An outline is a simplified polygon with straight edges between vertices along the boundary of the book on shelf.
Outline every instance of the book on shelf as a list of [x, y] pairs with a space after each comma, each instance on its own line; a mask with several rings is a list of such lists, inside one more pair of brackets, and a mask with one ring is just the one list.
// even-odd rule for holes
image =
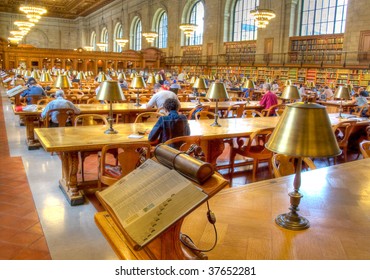
[[[188, 178], [194, 178], [196, 182], [202, 182], [214, 173], [213, 169], [210, 164], [199, 161], [187, 155], [169, 147], [163, 147], [155, 155], [158, 161], [150, 159], [146, 160], [142, 165], [103, 191], [97, 192], [97, 196], [99, 200], [115, 222], [122, 232], [127, 234], [133, 241], [132, 245], [134, 249], [138, 250], [143, 248], [147, 244], [158, 236], [172, 225], [208, 199], [208, 195], [199, 187]], [[173, 169], [169, 168], [171, 165]]]

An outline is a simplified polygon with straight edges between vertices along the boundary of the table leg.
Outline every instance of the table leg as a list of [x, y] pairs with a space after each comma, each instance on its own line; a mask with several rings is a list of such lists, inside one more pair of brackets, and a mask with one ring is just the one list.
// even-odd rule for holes
[[34, 122], [38, 120], [38, 117], [36, 116], [27, 116], [25, 117], [26, 133], [27, 137], [26, 142], [29, 151], [30, 150], [39, 149], [41, 145], [37, 139], [35, 139], [34, 130]]
[[79, 162], [78, 159], [78, 152], [62, 152], [60, 156], [62, 163], [62, 178], [59, 183], [60, 188], [66, 196], [67, 199], [72, 206], [79, 205], [84, 203], [84, 197], [82, 191], [78, 189], [77, 175]]
[[206, 160], [206, 161], [210, 163], [215, 167], [216, 167], [217, 163], [216, 164], [217, 159], [223, 152], [225, 148], [225, 143], [224, 145], [223, 139], [215, 139], [206, 141], [203, 142], [202, 140], [201, 146], [204, 152], [205, 152]]

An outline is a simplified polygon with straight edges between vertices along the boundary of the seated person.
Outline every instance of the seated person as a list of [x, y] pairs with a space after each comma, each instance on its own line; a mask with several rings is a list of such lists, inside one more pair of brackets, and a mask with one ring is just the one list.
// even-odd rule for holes
[[361, 91], [359, 94], [355, 94], [352, 99], [354, 101], [351, 103], [357, 105], [357, 107], [353, 109], [352, 108], [350, 113], [356, 112], [359, 112], [363, 106], [365, 107], [362, 111], [361, 117], [368, 117], [367, 114], [369, 105], [368, 104], [365, 91]]
[[325, 86], [323, 91], [320, 96], [320, 100], [321, 98], [323, 101], [323, 97], [325, 97], [325, 100], [333, 100], [334, 96], [334, 94], [332, 90], [332, 89], [327, 86]]
[[46, 95], [42, 87], [38, 85], [35, 79], [31, 77], [32, 78], [29, 78], [27, 83], [28, 89], [22, 92], [21, 97], [26, 97], [26, 101], [28, 105], [32, 104], [32, 101], [33, 97], [37, 97], [35, 98], [40, 99], [46, 96]]
[[[190, 129], [186, 115], [178, 114], [179, 105], [176, 99], [169, 98], [164, 102], [163, 106], [166, 111], [168, 115], [160, 117], [151, 131], [147, 139], [152, 142], [157, 140], [161, 143], [163, 143], [170, 139], [181, 136], [186, 136], [190, 135]], [[179, 149], [182, 143], [177, 143], [170, 145], [174, 148]]]
[[[65, 99], [64, 96], [64, 91], [60, 89], [55, 92], [55, 95], [56, 99], [48, 103], [44, 109], [41, 114], [41, 118], [45, 118], [47, 114], [48, 111], [54, 109], [61, 109], [65, 108], [68, 109], [68, 108], [72, 109], [75, 113], [75, 114], [79, 114], [80, 113], [80, 109], [75, 106], [71, 101]], [[51, 127], [58, 127], [58, 121], [56, 117], [57, 112], [53, 112], [51, 116], [50, 128]]]
[[177, 96], [174, 92], [167, 90], [163, 89], [160, 84], [155, 84], [153, 90], [154, 90], [154, 94], [146, 105], [146, 108], [151, 108], [154, 106], [157, 108], [161, 108], [164, 106], [164, 102], [168, 99], [171, 98], [177, 100], [177, 101], [180, 108], [180, 101], [179, 101]]
[[[277, 96], [275, 93], [271, 92], [271, 85], [267, 83], [263, 85], [263, 89], [265, 93], [263, 95], [259, 103], [261, 103], [259, 104], [265, 108], [263, 109], [268, 109], [273, 106], [278, 104], [278, 101]], [[270, 112], [270, 115], [274, 115], [274, 112]]]
[[121, 77], [118, 81], [120, 86], [122, 90], [126, 90], [128, 89], [128, 85], [127, 81], [126, 81], [122, 78]]

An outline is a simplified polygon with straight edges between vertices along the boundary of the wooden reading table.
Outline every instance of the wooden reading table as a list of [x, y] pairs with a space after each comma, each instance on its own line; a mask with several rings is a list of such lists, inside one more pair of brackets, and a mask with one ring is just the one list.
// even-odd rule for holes
[[[218, 243], [214, 250], [207, 253], [209, 259], [218, 260], [329, 260], [370, 260], [370, 225], [369, 221], [370, 205], [370, 159], [364, 159], [302, 173], [302, 184], [300, 190], [303, 195], [300, 205], [300, 214], [309, 219], [311, 227], [303, 231], [290, 231], [277, 226], [274, 221], [275, 217], [279, 214], [288, 212], [289, 202], [288, 192], [293, 189], [294, 175], [254, 183], [236, 188], [224, 189], [213, 197], [210, 201], [211, 208], [217, 218], [216, 226], [219, 232]], [[213, 241], [208, 231], [210, 227], [205, 216], [206, 208], [201, 206], [185, 218], [180, 231], [189, 235], [195, 244], [205, 248], [211, 245]], [[138, 259], [139, 252], [128, 251], [128, 247], [122, 234], [106, 212], [100, 212], [95, 215], [96, 222], [120, 259]]]
[[[104, 134], [106, 126], [86, 126], [72, 127], [50, 128], [35, 128], [36, 135], [46, 152], [59, 152], [62, 163], [62, 177], [59, 182], [60, 187], [65, 193], [72, 206], [83, 203], [84, 200], [82, 190], [86, 186], [77, 180], [79, 162], [78, 151], [102, 150], [103, 146], [109, 144], [135, 142], [147, 142], [147, 135], [140, 139], [134, 139], [127, 137], [137, 131], [148, 131], [152, 129], [153, 123], [128, 123], [114, 125], [119, 134]], [[222, 153], [224, 147], [223, 138], [246, 137], [258, 129], [264, 128], [275, 127], [279, 117], [271, 117], [267, 118], [247, 118], [243, 119], [239, 118], [222, 119], [218, 120], [222, 127], [214, 127], [209, 125], [213, 123], [213, 119], [194, 121], [196, 120], [189, 121], [191, 131], [191, 135], [201, 135], [201, 145], [206, 155], [206, 160], [215, 166], [217, 157]]]
[[[41, 146], [39, 142], [35, 137], [34, 132], [35, 126], [35, 122], [40, 118], [42, 110], [45, 106], [40, 106], [38, 110], [34, 112], [15, 111], [15, 107], [13, 105], [13, 110], [14, 114], [20, 117], [24, 118], [25, 122], [26, 130], [26, 137], [27, 135], [26, 143], [29, 150], [37, 149]], [[144, 103], [141, 107], [137, 106], [133, 103], [114, 103], [113, 106], [113, 113], [122, 115], [125, 123], [133, 123], [137, 115], [137, 114], [145, 112], [154, 112], [158, 109], [154, 108], [147, 108]], [[76, 106], [81, 109], [81, 114], [109, 114], [109, 104], [77, 104]], [[188, 112], [195, 108], [196, 104], [192, 102], [182, 102], [180, 111], [184, 112]], [[219, 102], [218, 105], [220, 110], [226, 110], [230, 105], [237, 104], [242, 104], [246, 102], [229, 102]], [[246, 108], [255, 109], [261, 109], [261, 106], [256, 102], [251, 102], [248, 104], [246, 104]], [[208, 104], [211, 106], [211, 110], [215, 110], [215, 102], [208, 102], [204, 105]]]

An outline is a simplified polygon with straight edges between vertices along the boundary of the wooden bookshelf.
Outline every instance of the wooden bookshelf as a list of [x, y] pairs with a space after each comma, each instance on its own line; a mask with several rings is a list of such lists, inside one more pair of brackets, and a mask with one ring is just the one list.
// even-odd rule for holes
[[343, 47], [343, 34], [333, 34], [331, 35], [301, 36], [295, 37], [290, 37], [289, 48], [289, 59], [291, 63], [299, 63], [299, 62], [307, 64], [319, 64], [323, 63], [328, 64], [339, 64], [341, 63]]
[[255, 61], [256, 45], [256, 40], [252, 40], [250, 41], [226, 42], [224, 44], [225, 48], [226, 60], [227, 63], [238, 63], [242, 62], [246, 63], [250, 63]]

